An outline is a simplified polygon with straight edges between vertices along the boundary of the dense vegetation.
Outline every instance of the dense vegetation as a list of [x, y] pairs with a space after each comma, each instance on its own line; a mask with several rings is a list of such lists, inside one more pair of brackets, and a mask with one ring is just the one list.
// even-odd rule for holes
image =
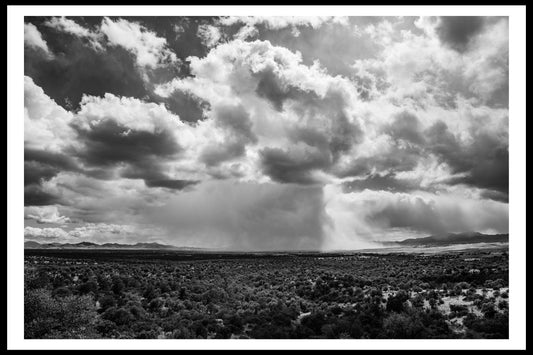
[[424, 255], [420, 254], [374, 254], [334, 255], [324, 254], [234, 255], [230, 257], [213, 254], [197, 258], [169, 257], [169, 253], [145, 253], [143, 258], [131, 253], [108, 253], [104, 259], [99, 251], [92, 251], [83, 257], [49, 251], [27, 252], [25, 258], [25, 338], [508, 338], [508, 252], [493, 250]]

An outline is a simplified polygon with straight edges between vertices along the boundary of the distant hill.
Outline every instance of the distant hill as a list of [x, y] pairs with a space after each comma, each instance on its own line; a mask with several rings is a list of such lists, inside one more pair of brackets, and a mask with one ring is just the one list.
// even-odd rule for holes
[[180, 247], [157, 243], [142, 243], [130, 244], [110, 243], [98, 244], [90, 242], [70, 243], [40, 243], [33, 241], [26, 241], [24, 245], [24, 249], [133, 249], [156, 250], [202, 250], [201, 248], [185, 247]]
[[395, 242], [391, 242], [385, 243], [390, 245], [413, 246], [440, 246], [460, 244], [489, 243], [493, 243], [504, 242], [508, 243], [509, 239], [509, 234], [484, 234], [476, 232], [471, 232], [467, 233], [462, 233], [433, 236], [422, 238], [413, 238]]

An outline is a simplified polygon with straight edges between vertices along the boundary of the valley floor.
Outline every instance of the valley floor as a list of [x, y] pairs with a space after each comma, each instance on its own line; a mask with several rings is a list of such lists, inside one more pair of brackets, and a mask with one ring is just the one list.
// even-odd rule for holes
[[25, 252], [25, 338], [34, 338], [320, 338], [508, 338], [508, 254], [505, 248], [424, 254], [408, 253], [346, 253], [330, 254], [304, 253], [205, 255], [140, 252], [113, 253], [43, 250]]

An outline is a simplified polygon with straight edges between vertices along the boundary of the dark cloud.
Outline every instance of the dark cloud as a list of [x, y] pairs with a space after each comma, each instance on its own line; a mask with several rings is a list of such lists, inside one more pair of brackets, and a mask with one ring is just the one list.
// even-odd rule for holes
[[426, 135], [429, 139], [430, 145], [426, 148], [447, 163], [455, 174], [464, 174], [464, 176], [453, 178], [446, 182], [449, 184], [464, 184], [483, 189], [494, 190], [506, 195], [508, 194], [509, 184], [509, 159], [508, 146], [506, 142], [495, 136], [480, 132], [472, 132], [473, 138], [470, 144], [462, 144], [448, 129], [447, 125], [443, 122], [438, 122], [431, 127], [426, 131]]
[[[312, 121], [317, 117], [321, 117], [326, 124], [311, 129], [327, 137], [327, 146], [322, 149], [328, 149], [334, 163], [341, 155], [348, 152], [363, 140], [365, 134], [357, 121], [352, 123], [344, 109], [348, 106], [347, 99], [342, 92], [335, 89], [329, 89], [323, 97], [318, 97], [314, 92], [309, 92], [297, 91], [297, 95], [289, 98], [293, 100], [297, 105], [293, 107], [294, 111], [303, 118], [305, 117]], [[292, 129], [291, 137], [295, 143], [300, 139], [307, 144], [306, 140], [310, 140], [310, 128], [302, 125]], [[319, 141], [310, 142], [310, 146], [322, 142], [316, 133], [312, 135]], [[298, 130], [303, 130], [302, 135], [294, 132]]]
[[368, 212], [365, 217], [367, 223], [381, 230], [385, 228], [410, 230], [435, 235], [471, 231], [492, 230], [500, 233], [508, 231], [508, 216], [506, 207], [500, 203], [467, 199], [463, 200], [455, 198], [440, 197], [436, 195], [429, 199], [425, 199], [406, 194], [398, 195], [389, 195], [384, 195], [379, 202], [368, 201], [363, 206]]
[[[374, 213], [367, 216], [367, 221], [373, 224], [389, 228], [412, 228], [416, 230], [431, 233], [442, 233], [449, 232], [450, 226], [446, 224], [439, 212], [435, 210], [435, 206], [431, 202], [427, 202], [420, 198], [402, 199], [392, 201], [386, 205], [383, 209], [379, 210]], [[458, 216], [454, 220], [461, 221], [462, 216]], [[461, 212], [457, 211], [458, 215]]]
[[215, 108], [214, 117], [216, 125], [222, 128], [227, 132], [228, 136], [223, 143], [215, 143], [206, 147], [202, 152], [200, 156], [200, 160], [209, 166], [216, 166], [220, 163], [240, 157], [245, 154], [245, 148], [247, 144], [253, 144], [257, 142], [257, 137], [253, 131], [251, 121], [248, 112], [241, 106], [223, 106]]
[[[167, 82], [173, 79], [190, 75], [190, 70], [186, 59], [190, 56], [204, 57], [208, 51], [196, 34], [199, 25], [213, 22], [216, 18], [204, 17], [109, 17], [115, 21], [120, 18], [140, 24], [161, 37], [166, 39], [168, 48], [174, 52], [182, 62], [145, 70], [146, 82], [136, 63], [135, 56], [120, 46], [108, 46], [102, 41], [102, 51], [96, 50], [84, 39], [44, 25], [52, 17], [26, 17], [26, 21], [36, 25], [55, 57], [49, 58], [33, 48], [25, 48], [25, 73], [53, 99], [65, 109], [78, 109], [82, 95], [103, 96], [106, 92], [119, 96], [134, 97], [158, 103], [164, 103], [171, 112], [180, 115], [184, 121], [196, 121], [202, 118], [202, 109], [207, 108], [207, 103], [195, 98], [177, 93], [169, 98], [161, 98], [153, 92], [155, 85]], [[66, 17], [87, 29], [97, 33], [102, 21], [102, 17]]]
[[309, 146], [318, 148], [323, 149], [327, 149], [329, 144], [329, 139], [324, 132], [314, 128], [308, 127], [302, 126], [304, 127], [297, 127], [289, 130], [288, 135], [292, 142], [303, 142]]
[[189, 186], [197, 184], [200, 181], [188, 180], [177, 180], [164, 179], [160, 180], [145, 180], [145, 184], [149, 187], [161, 187], [170, 189], [181, 190]]
[[200, 156], [200, 160], [208, 166], [216, 166], [221, 163], [225, 161], [231, 160], [243, 156], [245, 153], [245, 146], [240, 142], [231, 142], [228, 144], [212, 145], [205, 148], [202, 152]]
[[470, 41], [478, 34], [482, 31], [486, 22], [484, 17], [464, 16], [448, 16], [444, 17], [440, 17], [440, 20], [436, 28], [436, 31], [441, 41], [452, 48], [460, 52], [465, 52], [468, 48]]
[[153, 132], [132, 130], [111, 120], [105, 120], [93, 125], [89, 131], [74, 125], [80, 140], [83, 144], [81, 149], [73, 150], [74, 154], [89, 168], [93, 168], [91, 176], [107, 178], [110, 170], [120, 168], [121, 177], [135, 179], [144, 179], [148, 186], [161, 186], [166, 183], [170, 189], [173, 184], [163, 171], [163, 163], [168, 161], [182, 150], [171, 132], [164, 130]]
[[237, 139], [244, 141], [253, 143], [257, 142], [257, 138], [252, 129], [252, 125], [249, 114], [243, 106], [223, 106], [216, 109], [216, 121], [218, 125], [227, 129], [236, 136]]
[[121, 125], [111, 120], [104, 120], [92, 126], [89, 131], [74, 125], [73, 127], [77, 130], [79, 137], [83, 142], [84, 149], [76, 153], [86, 164], [97, 166], [105, 166], [114, 165], [121, 162], [135, 164], [139, 164], [158, 157], [162, 158], [171, 156], [179, 152], [181, 149], [171, 132], [164, 130], [157, 132], [137, 131]]
[[418, 118], [413, 114], [406, 111], [398, 114], [393, 118], [393, 122], [385, 127], [385, 132], [391, 136], [395, 140], [401, 139], [408, 142], [415, 144], [424, 144], [424, 138], [421, 132], [420, 124]]
[[146, 97], [149, 93], [137, 68], [133, 55], [120, 47], [106, 47], [104, 52], [94, 50], [78, 37], [58, 31], [42, 24], [50, 18], [39, 17], [30, 19], [38, 28], [47, 42], [50, 49], [54, 54], [54, 58], [50, 59], [34, 55], [30, 52], [25, 52], [24, 73], [33, 79], [45, 92], [49, 96], [65, 109], [77, 109], [83, 95], [103, 96], [106, 92], [117, 95], [141, 98]]
[[269, 69], [253, 74], [258, 80], [256, 92], [259, 96], [268, 99], [277, 111], [282, 111], [285, 100], [295, 97], [298, 90], [296, 88], [289, 86], [283, 86], [279, 79], [271, 69]]
[[384, 175], [376, 174], [371, 174], [360, 180], [353, 180], [342, 184], [344, 192], [362, 191], [366, 189], [379, 191], [402, 192], [410, 192], [422, 189], [419, 181], [406, 179], [400, 179], [396, 177], [395, 173], [389, 173]]
[[60, 198], [43, 190], [39, 184], [30, 184], [24, 187], [24, 206], [42, 206], [55, 204], [60, 202]]
[[49, 180], [60, 172], [58, 168], [37, 162], [30, 161], [28, 162], [24, 162], [24, 185], [39, 184], [43, 180]]
[[36, 206], [47, 205], [59, 202], [59, 198], [42, 190], [42, 183], [49, 180], [58, 174], [63, 171], [78, 171], [80, 170], [74, 159], [66, 155], [59, 153], [55, 153], [37, 149], [25, 148], [24, 153], [24, 183], [25, 187], [24, 194], [24, 198], [25, 206]]
[[261, 166], [263, 173], [269, 176], [275, 181], [283, 183], [289, 183], [312, 184], [317, 182], [312, 175], [312, 171], [317, 170], [324, 169], [330, 166], [332, 162], [331, 156], [328, 152], [315, 149], [306, 149], [302, 151], [291, 150], [287, 151], [277, 148], [266, 148], [260, 151]]
[[27, 162], [38, 162], [53, 167], [63, 170], [72, 171], [78, 171], [79, 167], [72, 157], [66, 155], [61, 153], [56, 153], [38, 149], [26, 148], [24, 150], [24, 160]]
[[178, 90], [176, 90], [167, 98], [159, 98], [165, 105], [168, 110], [173, 113], [178, 115], [182, 121], [189, 122], [196, 122], [204, 119], [207, 117], [203, 114], [210, 109], [209, 103], [190, 93], [186, 93]]
[[481, 193], [481, 197], [488, 199], [489, 199], [500, 202], [507, 203], [509, 202], [509, 197], [508, 192], [502, 192], [495, 190], [486, 190]]

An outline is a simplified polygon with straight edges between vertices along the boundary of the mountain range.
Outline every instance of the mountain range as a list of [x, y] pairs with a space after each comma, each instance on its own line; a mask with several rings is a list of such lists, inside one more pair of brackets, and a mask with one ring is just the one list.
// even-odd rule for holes
[[460, 244], [490, 243], [509, 243], [509, 234], [485, 234], [477, 232], [468, 232], [466, 233], [455, 233], [440, 235], [436, 235], [423, 238], [412, 238], [394, 242], [387, 242], [387, 244], [405, 246], [440, 246]]
[[98, 244], [90, 242], [70, 243], [40, 243], [33, 241], [27, 241], [23, 244], [25, 249], [133, 249], [156, 250], [202, 250], [201, 248], [185, 247], [178, 247], [171, 245], [156, 243], [142, 243], [130, 244], [110, 243]]

